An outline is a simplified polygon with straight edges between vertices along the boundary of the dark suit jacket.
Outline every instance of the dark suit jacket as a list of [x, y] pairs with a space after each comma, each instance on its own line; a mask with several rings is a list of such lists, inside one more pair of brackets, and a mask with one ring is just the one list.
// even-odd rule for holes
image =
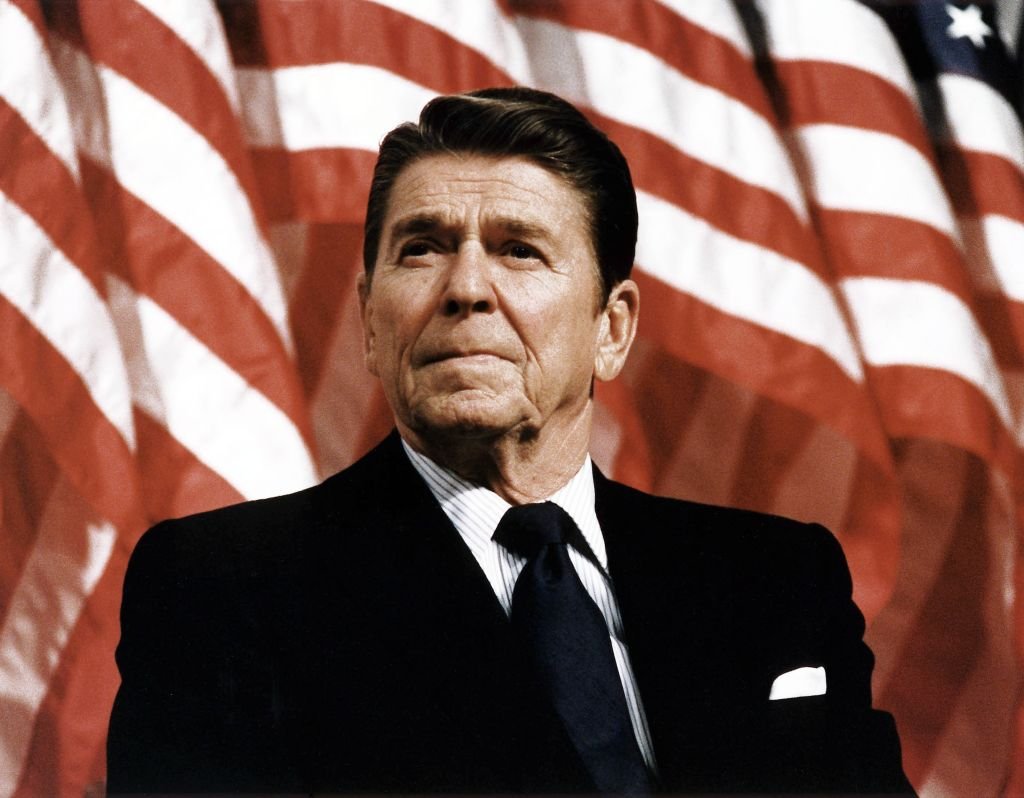
[[[512, 792], [525, 787], [513, 754], [531, 741], [531, 724], [544, 710], [523, 693], [506, 617], [479, 566], [392, 436], [355, 465], [309, 490], [160, 524], [144, 536], [133, 555], [125, 586], [118, 660], [123, 682], [113, 710], [109, 740], [110, 791]], [[627, 642], [651, 729], [663, 790], [674, 792], [907, 791], [892, 717], [870, 709], [871, 653], [862, 641], [863, 619], [852, 602], [848, 570], [836, 540], [824, 529], [764, 515], [656, 498], [596, 475], [596, 501]], [[769, 689], [777, 674], [805, 665], [827, 668], [827, 695], [769, 702]]]

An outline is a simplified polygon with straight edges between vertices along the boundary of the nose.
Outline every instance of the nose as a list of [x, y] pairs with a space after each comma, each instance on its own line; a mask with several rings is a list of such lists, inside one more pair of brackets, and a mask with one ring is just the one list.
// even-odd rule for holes
[[441, 301], [441, 312], [446, 316], [464, 316], [473, 313], [487, 313], [495, 310], [496, 302], [490, 265], [485, 251], [478, 241], [469, 241], [461, 245], [451, 260]]

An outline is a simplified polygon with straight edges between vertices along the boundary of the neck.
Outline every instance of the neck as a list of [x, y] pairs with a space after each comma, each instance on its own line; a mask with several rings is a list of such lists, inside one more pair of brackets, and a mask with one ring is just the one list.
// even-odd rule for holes
[[474, 436], [416, 432], [399, 423], [400, 433], [410, 446], [471, 482], [487, 487], [512, 504], [524, 504], [543, 500], [565, 485], [577, 472], [585, 460], [589, 447], [592, 411], [589, 405], [586, 412], [578, 417], [566, 428], [528, 431], [517, 428], [495, 436]]

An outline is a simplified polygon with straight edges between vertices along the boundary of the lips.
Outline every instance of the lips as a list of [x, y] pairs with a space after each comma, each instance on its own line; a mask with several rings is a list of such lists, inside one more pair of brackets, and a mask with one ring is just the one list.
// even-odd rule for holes
[[480, 349], [473, 349], [471, 350], [448, 350], [437, 353], [430, 354], [422, 358], [422, 365], [430, 365], [436, 363], [452, 360], [479, 358], [490, 358], [507, 359], [501, 354], [492, 350]]

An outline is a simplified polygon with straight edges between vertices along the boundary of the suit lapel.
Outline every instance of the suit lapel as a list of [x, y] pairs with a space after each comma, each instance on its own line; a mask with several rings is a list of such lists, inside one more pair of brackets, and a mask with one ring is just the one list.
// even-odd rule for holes
[[[393, 577], [402, 587], [402, 605], [419, 603], [419, 615], [442, 618], [455, 629], [478, 632], [500, 626], [505, 615], [485, 576], [455, 528], [403, 451], [398, 433], [394, 432], [360, 463], [361, 469], [351, 485], [345, 485], [344, 498], [325, 497], [331, 509], [324, 513], [327, 525], [346, 528], [344, 536], [338, 536], [328, 529], [327, 536], [336, 538], [341, 546], [365, 545], [371, 557], [393, 569]], [[351, 497], [355, 492], [361, 500], [353, 507]], [[381, 578], [378, 572], [369, 576], [375, 580]]]
[[[375, 789], [394, 783], [395, 789], [450, 792], [485, 791], [494, 783], [514, 789], [513, 775], [500, 772], [509, 762], [505, 732], [512, 692], [509, 686], [509, 624], [491, 586], [459, 534], [404, 454], [395, 432], [334, 485], [325, 482], [325, 524], [321, 534], [324, 543], [312, 567], [318, 570], [328, 649], [332, 639], [355, 640], [355, 646], [337, 653], [335, 667], [350, 674], [356, 668], [363, 693], [343, 697], [366, 722], [366, 733], [379, 739], [364, 756], [371, 758], [386, 750], [389, 756], [368, 770]], [[354, 636], [348, 619], [362, 619]], [[388, 718], [402, 718], [402, 723], [383, 723]]]
[[623, 631], [649, 726], [662, 781], [666, 786], [675, 782], [677, 729], [679, 714], [686, 709], [679, 705], [677, 673], [688, 666], [685, 642], [687, 621], [676, 613], [694, 603], [678, 597], [678, 591], [686, 587], [685, 576], [674, 569], [668, 583], [663, 576], [667, 562], [678, 561], [679, 553], [671, 540], [667, 542], [655, 523], [629, 504], [627, 494], [622, 494], [595, 469], [596, 510], [608, 552], [609, 570], [622, 617]]
[[685, 791], [701, 785], [702, 772], [715, 772], [720, 743], [713, 740], [719, 729], [735, 728], [728, 719], [737, 706], [745, 705], [746, 698], [735, 691], [746, 681], [736, 669], [745, 658], [732, 649], [743, 639], [731, 626], [733, 594], [721, 580], [721, 561], [728, 558], [721, 548], [709, 544], [698, 513], [691, 511], [692, 506], [679, 502], [665, 502], [611, 482], [598, 472], [595, 476], [597, 511], [608, 550], [610, 572], [622, 616], [624, 634], [648, 720], [663, 787], [671, 791]]

